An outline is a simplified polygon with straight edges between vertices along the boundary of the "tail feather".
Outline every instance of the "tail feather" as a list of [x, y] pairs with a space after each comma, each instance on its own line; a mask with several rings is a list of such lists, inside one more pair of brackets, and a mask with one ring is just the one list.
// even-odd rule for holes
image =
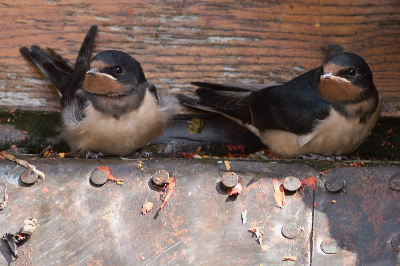
[[220, 84], [204, 82], [191, 82], [191, 84], [197, 86], [197, 87], [206, 88], [213, 90], [224, 91], [233, 91], [238, 92], [243, 91], [241, 92], [256, 91], [264, 88], [281, 85], [279, 84], [274, 83], [266, 84], [230, 84], [228, 83], [224, 84]]
[[72, 69], [66, 66], [47, 53], [38, 46], [32, 45], [30, 50], [26, 47], [20, 48], [21, 54], [28, 59], [31, 63], [35, 65], [37, 69], [41, 72], [48, 81], [55, 86], [57, 90], [61, 97], [63, 96], [63, 93], [69, 85], [69, 82], [65, 81], [70, 80]]
[[29, 48], [25, 47], [20, 48], [20, 53], [32, 63], [57, 90], [61, 98], [62, 105], [67, 101], [74, 96], [78, 84], [83, 81], [86, 71], [89, 70], [91, 56], [97, 31], [97, 26], [93, 25], [88, 32], [82, 45], [75, 65], [57, 53], [52, 48], [48, 48], [49, 54], [38, 46], [33, 45]]
[[223, 114], [214, 108], [209, 106], [203, 105], [200, 104], [201, 100], [185, 95], [179, 94], [175, 96], [177, 97], [177, 99], [183, 104], [187, 106], [192, 107], [197, 109], [206, 111], [214, 113]]
[[[248, 101], [251, 94], [257, 87], [250, 88], [253, 85], [219, 84], [195, 82], [191, 84], [201, 87], [195, 91], [199, 98], [200, 99], [194, 99], [186, 96], [180, 95], [179, 100], [184, 104], [195, 108], [225, 115], [233, 118], [240, 119], [243, 123], [252, 124], [252, 117]], [[262, 85], [262, 87], [268, 87], [268, 85]]]
[[[92, 55], [95, 39], [97, 32], [97, 25], [92, 25], [85, 37], [81, 47], [76, 61], [74, 70], [72, 74], [71, 88], [77, 88], [77, 85], [84, 80], [86, 73], [90, 68], [91, 55]], [[76, 91], [69, 91], [70, 95], [67, 96], [72, 96]]]

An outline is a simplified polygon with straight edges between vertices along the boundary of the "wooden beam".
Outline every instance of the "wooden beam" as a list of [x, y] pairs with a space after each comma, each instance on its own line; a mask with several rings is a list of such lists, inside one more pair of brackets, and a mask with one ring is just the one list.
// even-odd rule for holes
[[[0, 108], [48, 111], [56, 111], [61, 108], [56, 90], [19, 53], [19, 47], [36, 44], [42, 47], [50, 47], [74, 62], [85, 34], [92, 24], [100, 26], [94, 53], [109, 49], [117, 49], [129, 53], [141, 63], [147, 78], [161, 89], [165, 89], [175, 93], [193, 93], [195, 88], [188, 84], [192, 81], [227, 82], [236, 83], [284, 82], [321, 65], [328, 52], [343, 50], [356, 53], [365, 59], [373, 71], [375, 84], [385, 101], [383, 116], [400, 116], [400, 76], [400, 3], [395, 0], [386, 0], [377, 2], [373, 0], [333, 1], [316, 2], [311, 0], [295, 1], [230, 1], [226, 0], [170, 1], [112, 1], [108, 0], [88, 1], [45, 1], [22, 0], [0, 2], [0, 100]], [[182, 113], [192, 112], [192, 109], [183, 109]]]

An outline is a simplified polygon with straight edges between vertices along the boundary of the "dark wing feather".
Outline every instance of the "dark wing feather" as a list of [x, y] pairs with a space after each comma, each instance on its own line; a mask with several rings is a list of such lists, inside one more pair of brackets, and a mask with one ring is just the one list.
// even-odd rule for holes
[[320, 95], [317, 88], [322, 71], [322, 68], [317, 68], [306, 73], [280, 86], [261, 90], [253, 92], [249, 100], [249, 103], [252, 115], [252, 124], [260, 129], [279, 129], [300, 135], [311, 132], [315, 124], [327, 117], [330, 113], [330, 105]]
[[318, 121], [327, 117], [330, 113], [330, 105], [319, 94], [317, 88], [320, 76], [322, 73], [322, 68], [317, 68], [300, 76], [285, 84], [272, 86], [262, 85], [256, 85], [252, 88], [248, 85], [237, 85], [201, 83], [197, 82], [192, 84], [202, 86], [195, 92], [199, 95], [200, 99], [190, 104], [184, 103], [193, 107], [205, 110], [211, 110], [239, 119], [244, 123], [253, 125], [260, 130], [269, 129], [278, 129], [297, 134], [305, 134], [310, 132]]
[[75, 66], [52, 49], [48, 48], [49, 54], [40, 48], [39, 46], [33, 45], [30, 50], [26, 47], [20, 48], [21, 54], [34, 64], [39, 71], [43, 74], [45, 78], [55, 86], [61, 97], [62, 106], [67, 100], [73, 97], [78, 87], [79, 83], [83, 82], [86, 71], [89, 70], [90, 64], [90, 59], [92, 52], [97, 31], [97, 26], [92, 26], [86, 36], [79, 53]]
[[20, 53], [24, 56], [35, 65], [38, 70], [43, 74], [45, 78], [55, 86], [61, 96], [63, 95], [63, 91], [68, 87], [72, 69], [66, 66], [47, 53], [39, 47], [33, 44], [30, 51], [27, 47], [20, 48]]

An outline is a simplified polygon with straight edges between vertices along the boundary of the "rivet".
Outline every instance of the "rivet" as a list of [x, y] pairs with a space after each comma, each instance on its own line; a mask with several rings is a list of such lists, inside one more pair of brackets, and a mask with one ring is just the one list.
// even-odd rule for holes
[[295, 191], [300, 188], [301, 184], [300, 180], [296, 177], [292, 176], [287, 176], [283, 181], [283, 186], [285, 190], [291, 191]]
[[222, 181], [223, 185], [228, 188], [231, 188], [237, 185], [238, 181], [238, 175], [236, 173], [232, 172], [227, 172], [223, 174]]
[[152, 180], [156, 185], [161, 186], [166, 185], [164, 184], [168, 183], [169, 177], [169, 173], [167, 171], [163, 170], [157, 170], [152, 176]]
[[30, 185], [34, 183], [38, 178], [38, 175], [35, 173], [30, 169], [27, 169], [23, 171], [21, 175], [21, 181], [26, 184]]
[[332, 177], [325, 182], [325, 186], [328, 191], [333, 192], [337, 192], [341, 190], [344, 186], [344, 184], [345, 184], [343, 179], [336, 177]]
[[108, 173], [106, 171], [102, 170], [96, 168], [92, 174], [90, 178], [90, 181], [94, 184], [100, 186], [105, 184], [108, 178]]
[[284, 237], [291, 239], [296, 237], [300, 232], [300, 227], [296, 224], [298, 223], [293, 222], [289, 222], [282, 227], [281, 232]]
[[338, 251], [338, 242], [336, 240], [328, 239], [322, 242], [320, 246], [322, 251], [327, 254], [336, 254]]
[[395, 251], [400, 251], [400, 234], [399, 234], [395, 236], [394, 236], [391, 241], [391, 244], [392, 246]]
[[396, 173], [396, 174], [392, 176], [389, 180], [389, 188], [398, 192], [400, 192], [400, 174], [398, 173]]

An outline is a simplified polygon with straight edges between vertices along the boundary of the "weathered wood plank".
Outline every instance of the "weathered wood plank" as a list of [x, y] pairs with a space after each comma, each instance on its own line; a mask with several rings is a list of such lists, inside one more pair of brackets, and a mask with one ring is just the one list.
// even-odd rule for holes
[[[86, 32], [93, 23], [100, 27], [95, 49], [95, 53], [108, 49], [117, 49], [127, 52], [141, 62], [148, 79], [160, 88], [179, 93], [193, 93], [194, 87], [189, 85], [190, 81], [202, 80], [213, 82], [236, 82], [240, 83], [283, 82], [320, 65], [332, 45], [363, 56], [373, 70], [375, 83], [385, 101], [384, 116], [400, 116], [399, 75], [400, 63], [400, 3], [395, 0], [374, 1], [368, 0], [315, 2], [310, 0], [296, 1], [213, 1], [209, 0], [187, 1], [109, 1], [44, 1], [22, 0], [0, 2], [0, 108], [49, 111], [60, 110], [60, 105], [57, 93], [31, 65], [19, 53], [19, 47], [35, 44], [54, 48], [68, 59], [75, 60], [78, 50]], [[189, 109], [181, 112], [193, 112]]]

